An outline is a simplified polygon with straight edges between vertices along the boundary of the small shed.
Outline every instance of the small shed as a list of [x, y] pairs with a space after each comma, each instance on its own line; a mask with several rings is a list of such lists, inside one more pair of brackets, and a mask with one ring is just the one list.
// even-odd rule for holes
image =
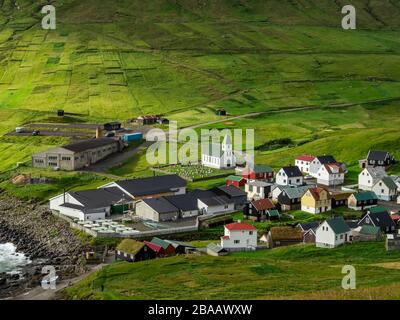
[[262, 236], [260, 240], [261, 242], [265, 242], [269, 248], [273, 248], [277, 247], [286, 246], [302, 243], [303, 241], [303, 235], [301, 231], [297, 228], [289, 227], [272, 227], [270, 231]]
[[363, 225], [361, 228], [360, 232], [359, 230], [359, 235], [355, 237], [356, 239], [354, 240], [365, 241], [379, 241], [381, 238], [382, 233], [379, 227], [377, 227], [369, 225]]
[[103, 125], [105, 131], [109, 131], [120, 130], [122, 125], [120, 122], [109, 122], [111, 123], [107, 123]]
[[247, 180], [241, 176], [231, 175], [226, 178], [226, 185], [228, 186], [232, 185], [239, 188], [245, 186]]
[[213, 256], [224, 256], [228, 254], [228, 251], [220, 246], [220, 245], [212, 243], [209, 243], [207, 247], [207, 254]]
[[159, 238], [155, 237], [151, 240], [151, 243], [161, 246], [164, 250], [165, 255], [170, 256], [175, 254], [175, 250], [174, 246], [170, 243]]
[[216, 110], [216, 114], [219, 116], [226, 116], [227, 114], [226, 110], [222, 108]]

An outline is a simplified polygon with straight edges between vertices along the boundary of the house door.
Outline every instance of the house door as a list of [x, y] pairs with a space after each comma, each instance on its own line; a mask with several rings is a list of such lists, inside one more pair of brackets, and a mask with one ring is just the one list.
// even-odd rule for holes
[[345, 242], [348, 242], [348, 236], [349, 235], [345, 234]]

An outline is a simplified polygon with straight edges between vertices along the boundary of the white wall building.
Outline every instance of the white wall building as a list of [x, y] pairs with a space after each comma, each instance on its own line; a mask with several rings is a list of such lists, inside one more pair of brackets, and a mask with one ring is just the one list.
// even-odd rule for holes
[[301, 172], [308, 174], [309, 174], [310, 170], [310, 167], [311, 163], [315, 157], [311, 155], [301, 155], [295, 159], [295, 165], [299, 168]]
[[207, 215], [218, 214], [216, 213], [233, 212], [235, 209], [235, 203], [231, 200], [228, 198], [224, 196], [217, 196], [215, 197], [198, 199], [198, 208], [200, 212], [200, 214]]
[[202, 166], [218, 169], [222, 169], [235, 168], [236, 166], [236, 158], [234, 154], [233, 149], [232, 141], [229, 135], [226, 135], [223, 140], [222, 144], [209, 144], [205, 150], [203, 147], [202, 154]]
[[335, 186], [342, 185], [344, 182], [345, 173], [343, 169], [340, 165], [336, 164], [323, 164], [319, 169], [317, 173], [317, 183], [320, 184], [327, 186]]
[[295, 166], [291, 166], [287, 167], [284, 167], [279, 170], [276, 175], [276, 184], [281, 185], [295, 185], [299, 186], [304, 184], [304, 178], [299, 168]]
[[238, 221], [238, 222], [225, 225], [224, 230], [224, 236], [221, 237], [221, 247], [230, 251], [251, 250], [255, 250], [257, 246], [257, 229], [252, 225], [244, 223]]
[[258, 200], [268, 198], [271, 191], [272, 184], [263, 181], [255, 180], [250, 180], [246, 183], [245, 187], [245, 191], [247, 194], [247, 199], [250, 200]]
[[317, 178], [317, 175], [320, 168], [323, 164], [336, 163], [335, 157], [327, 155], [329, 156], [320, 156], [316, 157], [311, 161], [310, 165], [310, 169], [309, 174], [314, 177]]
[[385, 201], [391, 201], [396, 200], [397, 192], [397, 186], [396, 184], [391, 177], [387, 176], [389, 177], [384, 177], [380, 179], [373, 185], [372, 190], [376, 195], [377, 195], [378, 199]]
[[334, 248], [338, 246], [352, 241], [352, 234], [351, 230], [342, 217], [338, 217], [324, 221], [316, 230], [316, 246], [324, 248]]
[[376, 168], [368, 167], [364, 169], [363, 169], [361, 173], [359, 174], [358, 179], [358, 185], [359, 189], [367, 191], [372, 191], [373, 186], [377, 183], [380, 179], [388, 176], [384, 170], [383, 168], [378, 167]]

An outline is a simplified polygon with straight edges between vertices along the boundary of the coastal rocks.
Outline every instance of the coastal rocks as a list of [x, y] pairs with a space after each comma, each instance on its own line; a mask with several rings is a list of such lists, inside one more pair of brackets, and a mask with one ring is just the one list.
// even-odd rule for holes
[[16, 283], [28, 285], [38, 285], [42, 277], [41, 268], [45, 265], [50, 265], [54, 266], [59, 276], [64, 277], [74, 276], [85, 270], [81, 263], [81, 258], [83, 254], [87, 249], [71, 230], [68, 223], [52, 215], [48, 208], [33, 202], [27, 203], [0, 193], [0, 243], [12, 243], [16, 246], [18, 251], [23, 253], [33, 261], [20, 277], [0, 274], [0, 298], [16, 289]]

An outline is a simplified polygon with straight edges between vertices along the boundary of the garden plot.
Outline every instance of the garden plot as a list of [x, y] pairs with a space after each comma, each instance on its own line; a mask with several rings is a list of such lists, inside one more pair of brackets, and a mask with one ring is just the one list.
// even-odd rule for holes
[[205, 167], [201, 165], [187, 165], [180, 164], [176, 165], [166, 166], [159, 168], [164, 172], [172, 174], [176, 174], [184, 178], [192, 181], [199, 180], [215, 178], [216, 177], [227, 176], [235, 172], [232, 170], [221, 170]]

